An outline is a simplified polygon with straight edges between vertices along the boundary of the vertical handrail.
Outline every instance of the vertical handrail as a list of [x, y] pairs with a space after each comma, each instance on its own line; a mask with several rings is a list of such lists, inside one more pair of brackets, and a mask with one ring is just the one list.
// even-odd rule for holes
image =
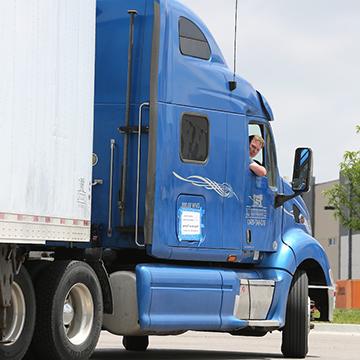
[[110, 145], [110, 164], [109, 185], [109, 196], [108, 217], [108, 223], [107, 236], [110, 237], [112, 236], [112, 203], [113, 183], [113, 174], [114, 162], [114, 158], [115, 140], [111, 138]]
[[[128, 62], [127, 85], [126, 99], [125, 120], [125, 128], [128, 128], [130, 121], [130, 104], [131, 96], [132, 65], [134, 37], [134, 19], [137, 14], [137, 10], [128, 10], [128, 14], [130, 15], [129, 44], [128, 51]], [[123, 159], [122, 170], [121, 189], [119, 206], [120, 210], [120, 225], [124, 227], [125, 217], [125, 200], [126, 186], [127, 172], [128, 150], [128, 133], [125, 129], [124, 138], [124, 146]]]
[[139, 212], [139, 205], [140, 183], [140, 174], [141, 152], [141, 139], [142, 119], [142, 115], [143, 107], [147, 106], [151, 106], [149, 102], [145, 102], [140, 105], [139, 109], [138, 120], [138, 127], [137, 158], [137, 168], [136, 189], [136, 210], [135, 231], [135, 244], [140, 247], [144, 247], [145, 245], [138, 242], [138, 234]]

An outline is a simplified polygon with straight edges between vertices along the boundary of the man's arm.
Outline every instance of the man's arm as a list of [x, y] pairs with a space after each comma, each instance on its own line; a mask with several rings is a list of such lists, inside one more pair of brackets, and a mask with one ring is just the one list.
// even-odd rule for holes
[[249, 166], [250, 169], [255, 175], [260, 176], [266, 176], [267, 172], [265, 168], [261, 165], [258, 164], [254, 161], [252, 161]]

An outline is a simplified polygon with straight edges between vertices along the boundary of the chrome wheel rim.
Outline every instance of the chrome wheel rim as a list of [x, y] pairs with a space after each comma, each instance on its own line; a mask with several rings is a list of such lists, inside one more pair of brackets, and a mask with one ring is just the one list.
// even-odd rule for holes
[[94, 318], [94, 306], [92, 296], [87, 286], [81, 283], [74, 284], [65, 297], [63, 309], [63, 324], [66, 336], [71, 343], [75, 345], [79, 345], [85, 342], [88, 338], [91, 332]]
[[3, 340], [4, 344], [8, 345], [12, 344], [18, 340], [23, 330], [25, 321], [26, 309], [26, 305], [24, 295], [22, 290], [20, 286], [14, 281], [12, 285], [11, 294], [11, 304], [6, 313], [6, 323], [5, 336]]

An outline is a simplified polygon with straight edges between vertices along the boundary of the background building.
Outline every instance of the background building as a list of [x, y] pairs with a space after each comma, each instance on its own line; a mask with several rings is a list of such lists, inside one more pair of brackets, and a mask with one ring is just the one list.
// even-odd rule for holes
[[339, 272], [340, 266], [339, 262], [340, 258], [340, 251], [339, 220], [334, 218], [334, 210], [328, 209], [328, 201], [323, 192], [339, 182], [338, 180], [317, 184], [314, 186], [314, 198], [315, 210], [313, 216], [313, 232], [315, 237], [323, 246], [328, 256], [335, 281], [341, 278], [340, 271]]
[[[313, 235], [321, 244], [324, 248], [328, 256], [333, 274], [334, 280], [345, 279], [349, 279], [349, 233], [348, 229], [341, 225], [338, 219], [334, 218], [334, 210], [328, 206], [328, 201], [323, 192], [340, 182], [337, 180], [316, 184], [313, 177], [313, 184], [310, 192], [303, 196], [312, 217], [312, 223]], [[354, 232], [351, 237], [352, 239], [351, 264], [351, 279], [360, 279], [360, 232]]]

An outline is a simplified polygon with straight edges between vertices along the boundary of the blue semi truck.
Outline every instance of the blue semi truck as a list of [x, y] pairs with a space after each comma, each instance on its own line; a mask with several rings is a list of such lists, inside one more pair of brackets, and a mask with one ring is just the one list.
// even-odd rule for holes
[[[309, 213], [300, 194], [309, 190], [312, 154], [309, 148], [296, 148], [293, 179], [290, 184], [279, 175], [272, 129], [273, 114], [264, 96], [239, 76], [233, 77], [214, 38], [200, 19], [177, 0], [119, 0], [59, 1], [51, 8], [32, 0], [15, 7], [4, 1], [0, 13], [16, 25], [3, 28], [18, 30], [6, 38], [25, 39], [21, 48], [2, 38], [14, 55], [0, 67], [11, 69], [4, 97], [13, 103], [5, 113], [1, 135], [8, 166], [9, 182], [2, 174], [2, 191], [0, 198], [0, 359], [17, 360], [22, 358], [87, 359], [92, 355], [102, 329], [123, 336], [123, 346], [130, 351], [146, 351], [149, 336], [179, 334], [189, 330], [226, 332], [236, 336], [262, 336], [277, 329], [282, 332], [282, 352], [285, 357], [303, 358], [307, 355], [310, 326], [310, 303], [314, 304], [322, 321], [332, 321], [334, 289], [328, 259], [322, 247], [312, 236]], [[256, 160], [266, 168], [268, 176], [260, 177], [250, 172], [249, 139], [250, 135], [260, 135], [265, 143]], [[28, 21], [26, 28], [18, 28], [23, 21]]]

